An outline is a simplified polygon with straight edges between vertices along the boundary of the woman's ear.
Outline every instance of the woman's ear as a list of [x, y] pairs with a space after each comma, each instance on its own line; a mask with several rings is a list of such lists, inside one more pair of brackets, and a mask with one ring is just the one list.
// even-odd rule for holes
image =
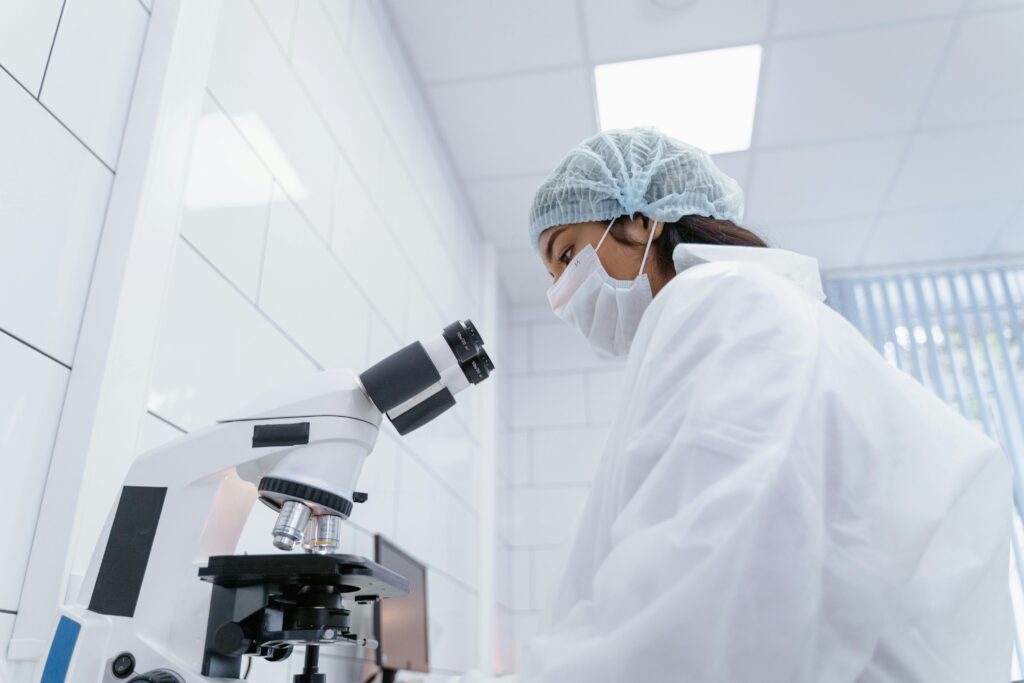
[[654, 234], [652, 240], [658, 240], [661, 236], [663, 232], [664, 228], [664, 221], [652, 221], [655, 225], [655, 229]]

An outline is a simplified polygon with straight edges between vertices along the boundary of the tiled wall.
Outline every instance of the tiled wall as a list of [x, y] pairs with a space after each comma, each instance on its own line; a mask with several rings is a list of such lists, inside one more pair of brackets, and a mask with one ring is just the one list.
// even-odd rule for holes
[[[217, 420], [280, 382], [325, 368], [349, 367], [358, 371], [410, 341], [438, 335], [444, 325], [460, 318], [482, 319], [480, 243], [454, 174], [378, 0], [224, 0], [190, 174], [179, 243], [167, 296], [142, 437], [147, 446]], [[356, 507], [344, 537], [346, 551], [373, 557], [373, 533], [385, 534], [429, 566], [430, 647], [437, 680], [476, 666], [479, 587], [477, 456], [482, 443], [479, 395], [471, 389], [460, 396], [457, 408], [413, 434], [401, 438], [388, 427], [368, 461], [358, 488], [370, 492], [370, 502]], [[273, 513], [258, 505], [243, 536], [242, 550], [269, 552]], [[359, 680], [353, 653], [325, 648], [327, 674], [336, 680]], [[250, 678], [280, 681], [289, 674], [288, 666], [258, 662]]]
[[509, 344], [514, 354], [508, 359], [507, 416], [499, 477], [499, 567], [503, 568], [498, 585], [499, 612], [504, 618], [504, 664], [513, 669], [520, 665], [523, 647], [538, 626], [553, 593], [614, 414], [623, 365], [619, 360], [601, 360], [589, 349], [581, 336], [545, 308], [516, 308], [511, 312]]
[[32, 666], [6, 661], [7, 647], [19, 603], [27, 560], [68, 379], [74, 368], [76, 343], [139, 60], [150, 12], [139, 0], [34, 0], [27, 2], [0, 2], [0, 221], [0, 472], [0, 499], [4, 499], [7, 539], [0, 554], [0, 681], [27, 680]]

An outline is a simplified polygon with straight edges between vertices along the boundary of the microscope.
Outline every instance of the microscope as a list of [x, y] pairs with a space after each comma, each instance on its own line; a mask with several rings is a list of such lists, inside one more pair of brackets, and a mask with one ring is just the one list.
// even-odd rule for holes
[[[144, 454], [133, 464], [105, 526], [75, 604], [63, 607], [42, 672], [41, 683], [198, 683], [208, 678], [239, 679], [244, 657], [285, 660], [297, 645], [305, 646], [305, 664], [295, 683], [325, 683], [318, 669], [319, 646], [342, 643], [373, 648], [377, 643], [351, 630], [349, 603], [370, 603], [409, 592], [405, 578], [365, 558], [339, 553], [341, 524], [368, 495], [355, 490], [363, 463], [374, 447], [384, 414], [403, 435], [429, 422], [455, 404], [454, 394], [486, 379], [494, 367], [471, 320], [449, 324], [438, 338], [410, 344], [356, 376], [348, 370], [325, 371], [273, 391], [233, 416]], [[242, 530], [256, 499], [279, 513], [271, 531], [274, 546], [286, 552], [268, 555], [234, 555]]]

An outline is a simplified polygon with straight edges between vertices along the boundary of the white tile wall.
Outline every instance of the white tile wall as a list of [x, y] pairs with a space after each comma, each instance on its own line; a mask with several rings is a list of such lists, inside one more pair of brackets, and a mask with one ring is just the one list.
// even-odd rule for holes
[[[271, 385], [322, 366], [362, 368], [417, 338], [439, 334], [445, 323], [479, 314], [478, 266], [459, 267], [480, 247], [455, 176], [433, 151], [437, 135], [415, 90], [406, 86], [407, 71], [386, 20], [373, 3], [268, 2], [264, 0], [225, 1], [208, 83], [208, 100], [192, 167], [189, 198], [154, 369], [149, 409], [187, 430], [221, 417]], [[385, 534], [429, 566], [431, 663], [439, 674], [454, 674], [475, 666], [479, 575], [477, 462], [481, 439], [479, 411], [469, 390], [458, 407], [412, 435], [400, 437], [386, 425], [358, 483], [370, 499], [356, 508], [342, 535], [347, 552], [373, 555], [373, 533]], [[268, 552], [273, 515], [257, 505], [242, 535], [241, 549]], [[144, 425], [145, 441], [171, 436], [152, 415]], [[255, 679], [282, 680], [288, 670], [263, 671]]]
[[116, 165], [149, 16], [137, 0], [66, 0], [40, 96], [41, 101], [112, 168]]
[[0, 148], [3, 152], [0, 168], [0, 292], [19, 292], [18, 296], [0, 296], [0, 328], [9, 331], [65, 363], [71, 364], [113, 175], [8, 75], [0, 73], [0, 111], [11, 124], [0, 127]]
[[5, 516], [10, 522], [6, 532], [10, 539], [0, 566], [0, 609], [17, 611], [27, 559], [27, 552], [19, 552], [31, 546], [39, 506], [69, 374], [69, 370], [10, 337], [0, 332], [0, 422], [0, 483], [0, 500], [4, 500]]
[[[113, 178], [112, 169], [121, 138], [148, 14], [133, 0], [112, 0], [103, 4], [86, 0], [0, 0], [0, 156], [0, 292], [0, 402], [0, 466], [7, 475], [0, 478], [0, 494], [10, 507], [12, 536], [0, 562], [0, 681], [30, 681], [35, 663], [9, 662], [5, 658], [22, 590], [22, 582], [67, 384], [71, 373], [80, 325]], [[104, 30], [83, 36], [83, 15], [92, 23], [101, 22]]]
[[498, 556], [503, 593], [499, 593], [499, 623], [505, 638], [500, 647], [502, 664], [512, 671], [521, 665], [524, 650], [550, 604], [580, 514], [602, 454], [608, 428], [616, 412], [622, 377], [622, 361], [597, 358], [579, 334], [551, 316], [549, 311], [533, 307], [513, 308], [507, 333], [512, 355], [507, 369], [512, 375], [502, 412], [509, 415], [503, 431], [499, 485], [499, 540], [503, 547]]

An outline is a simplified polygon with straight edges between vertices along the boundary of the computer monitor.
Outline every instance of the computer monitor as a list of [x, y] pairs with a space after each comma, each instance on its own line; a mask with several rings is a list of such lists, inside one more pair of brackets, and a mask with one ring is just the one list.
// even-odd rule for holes
[[377, 603], [374, 612], [375, 634], [378, 642], [377, 663], [385, 673], [385, 680], [393, 679], [393, 672], [401, 670], [429, 673], [427, 600], [426, 591], [426, 567], [384, 537], [377, 535], [375, 539], [375, 562], [405, 577], [409, 585], [409, 593], [404, 596], [386, 599]]

